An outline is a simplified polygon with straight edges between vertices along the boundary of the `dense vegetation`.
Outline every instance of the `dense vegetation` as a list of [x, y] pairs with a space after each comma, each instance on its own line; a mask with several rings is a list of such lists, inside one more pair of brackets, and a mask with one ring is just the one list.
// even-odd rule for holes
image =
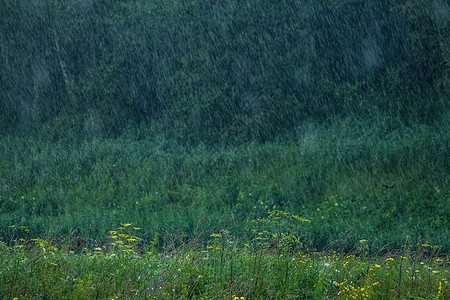
[[[397, 248], [423, 255], [423, 243], [446, 254], [450, 249], [450, 7], [445, 0], [305, 0], [255, 1], [240, 0], [116, 1], [98, 0], [24, 1], [0, 0], [0, 243], [2, 256], [12, 256], [3, 263], [13, 273], [0, 273], [0, 283], [8, 282], [10, 296], [18, 296], [21, 280], [16, 277], [23, 256], [34, 262], [24, 272], [37, 273], [44, 240], [61, 250], [56, 263], [64, 269], [77, 268], [75, 261], [63, 265], [74, 253], [90, 253], [99, 245], [106, 245], [96, 258], [103, 264], [115, 250], [110, 248], [110, 230], [125, 222], [141, 228], [141, 244], [123, 261], [145, 259], [144, 244], [153, 246], [146, 259], [160, 259], [157, 253], [186, 255], [193, 250], [198, 257], [224, 231], [242, 255], [241, 272], [250, 276], [244, 267], [255, 259], [267, 261], [280, 254], [305, 261], [317, 251], [335, 251], [343, 263], [351, 253], [377, 256]], [[285, 231], [299, 239], [289, 253], [267, 244], [262, 253], [243, 244], [254, 240], [248, 224], [266, 217], [268, 212], [285, 212], [311, 221]], [[425, 287], [412, 284], [413, 290], [397, 291], [399, 296], [420, 290], [419, 297], [433, 290], [437, 297], [439, 281], [448, 291], [448, 281], [430, 279]], [[280, 276], [278, 295], [260, 294], [269, 297], [301, 295], [287, 287]], [[318, 269], [311, 280], [337, 281]], [[220, 296], [228, 287], [225, 274], [219, 290], [205, 296]], [[376, 283], [364, 274], [352, 282]], [[364, 267], [376, 263], [359, 256]], [[341, 286], [335, 286], [328, 295], [337, 296]], [[303, 297], [317, 297], [312, 287]], [[247, 290], [248, 283], [241, 283], [236, 292]], [[380, 293], [388, 292], [391, 287], [384, 285]], [[444, 269], [448, 265], [432, 261]], [[405, 255], [411, 263], [414, 255]], [[277, 232], [276, 226], [266, 232]]]
[[[359, 239], [371, 239], [374, 251], [389, 242], [414, 243], [419, 241], [449, 246], [449, 185], [450, 127], [447, 119], [432, 126], [424, 125], [408, 128], [396, 125], [384, 120], [365, 122], [348, 119], [327, 126], [311, 124], [298, 130], [289, 140], [216, 148], [203, 145], [189, 147], [164, 139], [142, 138], [143, 130], [131, 128], [119, 138], [89, 140], [78, 144], [62, 142], [45, 142], [38, 137], [6, 137], [1, 138], [2, 166], [1, 172], [2, 184], [1, 202], [2, 220], [0, 227], [3, 237], [9, 241], [20, 236], [10, 236], [8, 225], [27, 225], [33, 233], [41, 235], [50, 230], [65, 234], [76, 228], [81, 235], [90, 240], [103, 240], [109, 230], [121, 222], [133, 222], [146, 229], [158, 231], [168, 240], [192, 237], [212, 227], [229, 227], [228, 223], [242, 225], [265, 214], [268, 210], [279, 209], [295, 213], [312, 221], [303, 231], [309, 247], [349, 250]], [[233, 229], [237, 235], [243, 228], [237, 225]], [[338, 240], [338, 244], [328, 245]]]
[[[76, 236], [52, 237], [41, 239], [22, 240], [19, 244], [8, 248], [0, 243], [0, 253], [3, 258], [0, 262], [0, 297], [7, 299], [228, 299], [236, 300], [269, 299], [445, 299], [450, 291], [449, 279], [450, 275], [449, 262], [440, 255], [440, 246], [423, 244], [418, 247], [390, 251], [383, 256], [367, 257], [367, 240], [361, 240], [354, 253], [346, 254], [334, 252], [314, 252], [307, 248], [303, 251], [295, 250], [300, 240], [290, 233], [290, 226], [299, 227], [307, 220], [295, 215], [280, 211], [271, 211], [266, 217], [253, 221], [248, 229], [251, 233], [247, 239], [236, 239], [226, 230], [219, 230], [212, 234], [207, 247], [201, 247], [197, 240], [168, 254], [162, 254], [155, 250], [155, 242], [158, 236], [144, 249], [140, 244], [139, 233], [141, 229], [124, 222], [117, 230], [110, 230], [110, 243], [101, 245], [95, 244], [90, 247], [84, 247], [81, 254], [77, 254]], [[13, 228], [13, 230], [27, 231], [27, 227]], [[271, 230], [270, 225], [276, 225], [276, 231]]]
[[78, 1], [22, 1], [2, 0], [0, 8], [0, 63], [1, 131], [34, 130], [49, 138], [62, 133], [75, 139], [90, 137], [117, 137], [130, 123], [150, 127], [153, 131], [181, 141], [213, 143], [220, 141], [242, 143], [271, 140], [307, 121], [319, 121], [351, 115], [365, 116], [383, 112], [408, 124], [433, 121], [448, 107], [449, 89], [449, 6], [446, 1], [402, 0], [365, 1], [361, 0], [287, 0], [274, 2], [229, 0], [137, 1], [82, 0]]

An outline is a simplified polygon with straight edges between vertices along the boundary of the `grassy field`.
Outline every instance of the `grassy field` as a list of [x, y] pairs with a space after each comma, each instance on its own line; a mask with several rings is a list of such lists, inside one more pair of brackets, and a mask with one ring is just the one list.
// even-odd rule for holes
[[[308, 249], [302, 250], [301, 239], [292, 232], [309, 220], [281, 211], [271, 211], [266, 218], [254, 220], [247, 229], [251, 232], [248, 240], [235, 238], [225, 229], [206, 237], [201, 235], [184, 246], [162, 253], [155, 248], [157, 235], [152, 243], [143, 246], [139, 234], [142, 229], [127, 223], [109, 232], [111, 243], [80, 248], [75, 237], [21, 240], [14, 246], [1, 245], [0, 296], [5, 299], [315, 299], [444, 299], [450, 292], [450, 269], [447, 257], [440, 255], [441, 246], [423, 244], [413, 248], [380, 251], [377, 255], [368, 256], [368, 240], [361, 240], [353, 253], [319, 252]], [[207, 246], [203, 247], [199, 240], [208, 240]], [[275, 233], [269, 230], [276, 227]]]
[[247, 1], [243, 0], [123, 1], [29, 1], [3, 0], [0, 7], [0, 299], [241, 299], [450, 299], [448, 254], [450, 249], [450, 8], [445, 0], [319, 0]]
[[0, 136], [0, 235], [1, 247], [0, 296], [6, 298], [41, 297], [46, 299], [167, 298], [225, 298], [242, 297], [246, 299], [333, 298], [392, 298], [437, 299], [449, 292], [448, 269], [450, 202], [450, 125], [446, 118], [427, 125], [405, 126], [392, 119], [369, 120], [346, 119], [319, 125], [312, 123], [298, 128], [296, 132], [272, 142], [222, 146], [201, 144], [190, 146], [180, 144], [167, 137], [146, 134], [146, 129], [130, 127], [119, 139], [76, 139], [70, 136], [57, 139], [42, 132], [35, 136]]

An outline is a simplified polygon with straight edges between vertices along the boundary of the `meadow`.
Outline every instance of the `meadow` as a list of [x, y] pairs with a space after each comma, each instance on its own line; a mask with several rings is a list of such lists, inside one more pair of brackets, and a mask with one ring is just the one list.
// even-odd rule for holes
[[[76, 237], [68, 236], [61, 240], [56, 238], [21, 240], [13, 247], [1, 245], [1, 297], [5, 299], [231, 299], [235, 300], [250, 299], [444, 299], [450, 291], [449, 281], [450, 277], [448, 257], [440, 254], [441, 246], [422, 244], [415, 248], [399, 249], [368, 256], [368, 240], [361, 240], [353, 253], [319, 252], [308, 249], [302, 249], [300, 239], [293, 233], [298, 225], [309, 220], [281, 211], [270, 211], [266, 218], [255, 220], [248, 229], [252, 234], [248, 240], [234, 238], [228, 230], [222, 230], [207, 237], [200, 237], [173, 251], [161, 253], [155, 249], [157, 233], [154, 242], [142, 246], [138, 234], [142, 229], [127, 223], [109, 232], [111, 242], [103, 245], [95, 243], [95, 248], [90, 247], [76, 248]], [[207, 246], [203, 248], [199, 240], [208, 240]], [[27, 231], [23, 227], [18, 230]], [[269, 231], [271, 227], [277, 231]]]
[[345, 119], [325, 124], [309, 124], [274, 142], [216, 147], [203, 144], [192, 146], [182, 145], [165, 137], [148, 139], [144, 129], [131, 127], [116, 139], [85, 139], [77, 141], [70, 136], [55, 140], [51, 134], [44, 132], [37, 136], [1, 136], [1, 205], [0, 296], [6, 299], [40, 298], [45, 299], [176, 299], [333, 299], [444, 299], [449, 290], [449, 150], [449, 122], [444, 118], [434, 124], [406, 126], [388, 119], [378, 120]]
[[29, 1], [3, 0], [0, 6], [0, 240], [0, 298], [9, 299], [147, 299], [445, 299], [449, 295], [450, 209], [450, 10], [446, 0], [323, 0], [319, 1], [299, 0], [267, 1], [259, 0], [119, 1], [93, 0]]

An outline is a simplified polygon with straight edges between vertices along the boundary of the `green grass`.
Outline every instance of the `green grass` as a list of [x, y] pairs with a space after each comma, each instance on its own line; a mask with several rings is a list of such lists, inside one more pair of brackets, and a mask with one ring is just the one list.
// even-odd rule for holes
[[[44, 236], [50, 231], [62, 235], [70, 233], [81, 235], [90, 244], [95, 239], [105, 243], [108, 230], [121, 222], [135, 222], [149, 230], [160, 232], [163, 239], [187, 240], [212, 227], [228, 227], [229, 223], [237, 225], [261, 217], [270, 209], [280, 209], [295, 213], [313, 221], [303, 231], [305, 244], [312, 248], [350, 252], [356, 241], [363, 239], [371, 240], [371, 253], [391, 242], [400, 247], [407, 243], [425, 243], [442, 245], [445, 252], [449, 250], [450, 191], [449, 186], [450, 131], [448, 121], [438, 121], [433, 125], [407, 127], [387, 118], [377, 120], [364, 120], [346, 119], [323, 125], [311, 124], [298, 128], [297, 132], [273, 142], [219, 147], [201, 144], [194, 146], [181, 145], [165, 137], [146, 137], [145, 129], [132, 128], [118, 139], [95, 139], [76, 142], [48, 139], [44, 135], [18, 137], [0, 136], [0, 210], [0, 238], [9, 245], [14, 238], [8, 226], [28, 226], [31, 236]], [[236, 236], [244, 235], [240, 226], [230, 228]]]
[[[320, 125], [311, 123], [278, 140], [261, 144], [231, 145], [182, 145], [164, 136], [147, 135], [146, 128], [131, 128], [117, 139], [86, 139], [76, 142], [70, 137], [57, 140], [44, 136], [0, 136], [0, 241], [1, 245], [0, 276], [1, 295], [7, 299], [40, 295], [47, 299], [131, 298], [232, 299], [234, 295], [247, 299], [332, 298], [416, 298], [437, 299], [449, 292], [448, 273], [450, 202], [449, 176], [450, 140], [450, 125], [445, 118], [431, 125], [404, 126], [391, 118], [369, 120], [345, 119]], [[136, 241], [129, 241], [122, 235], [134, 226], [142, 228], [135, 231]], [[124, 222], [134, 225], [112, 230]], [[300, 222], [294, 216], [311, 221]]]
[[[0, 245], [0, 297], [7, 299], [236, 299], [323, 299], [443, 299], [450, 291], [450, 277], [448, 257], [440, 253], [441, 246], [423, 245], [391, 251], [384, 249], [374, 256], [367, 256], [368, 241], [362, 239], [353, 253], [317, 252], [304, 247], [301, 237], [294, 234], [295, 229], [309, 222], [296, 215], [280, 211], [273, 211], [266, 216], [243, 226], [248, 233], [248, 239], [234, 237], [229, 230], [224, 229], [211, 234], [204, 233], [188, 244], [162, 252], [156, 250], [158, 235], [153, 235], [153, 241], [145, 245], [139, 237], [142, 230], [129, 223], [109, 232], [110, 242], [89, 247], [79, 245], [75, 236], [49, 236], [45, 239], [17, 240], [15, 246]], [[200, 239], [207, 242], [203, 247]]]

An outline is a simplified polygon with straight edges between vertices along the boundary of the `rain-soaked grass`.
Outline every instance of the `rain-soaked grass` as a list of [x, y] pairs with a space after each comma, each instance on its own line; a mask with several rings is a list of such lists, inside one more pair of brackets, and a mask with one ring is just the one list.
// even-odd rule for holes
[[[448, 293], [448, 263], [445, 255], [449, 250], [449, 123], [445, 119], [433, 125], [403, 126], [387, 119], [373, 121], [346, 119], [325, 125], [310, 124], [279, 140], [265, 143], [215, 147], [203, 144], [188, 147], [162, 137], [155, 139], [145, 138], [145, 129], [131, 129], [118, 139], [95, 139], [73, 142], [46, 139], [43, 135], [35, 137], [1, 136], [0, 198], [1, 212], [0, 233], [1, 243], [0, 282], [2, 298], [44, 297], [48, 299], [125, 298], [225, 298], [242, 297], [246, 299], [331, 298], [439, 298]], [[116, 229], [123, 222], [132, 225]], [[273, 211], [281, 216], [276, 220]], [[280, 219], [291, 220], [281, 224]]]
[[299, 216], [282, 211], [270, 211], [265, 217], [254, 220], [244, 227], [249, 233], [246, 239], [235, 237], [226, 229], [212, 233], [203, 233], [202, 239], [208, 243], [202, 245], [195, 241], [168, 251], [157, 251], [155, 247], [159, 235], [155, 233], [153, 242], [144, 245], [139, 235], [143, 230], [130, 223], [122, 223], [117, 229], [109, 231], [109, 242], [80, 247], [74, 241], [78, 240], [74, 236], [64, 237], [48, 236], [44, 239], [16, 240], [14, 246], [0, 245], [0, 267], [1, 297], [7, 299], [406, 299], [444, 299], [450, 292], [450, 271], [448, 257], [440, 253], [441, 246], [424, 244], [391, 250], [382, 248], [376, 255], [367, 256], [369, 240], [360, 240], [354, 252], [346, 253], [333, 251], [319, 252], [303, 247], [301, 237], [294, 234], [295, 229], [310, 221]]
[[242, 235], [240, 224], [262, 216], [270, 209], [280, 209], [298, 213], [312, 221], [303, 232], [305, 245], [319, 249], [350, 251], [357, 240], [366, 239], [371, 240], [374, 250], [390, 242], [402, 247], [404, 243], [416, 242], [441, 244], [448, 253], [449, 237], [449, 173], [450, 141], [448, 121], [429, 125], [406, 127], [387, 120], [369, 122], [349, 119], [326, 125], [310, 125], [299, 128], [297, 133], [278, 141], [217, 148], [203, 144], [187, 147], [165, 138], [153, 139], [141, 137], [133, 130], [118, 139], [101, 139], [85, 140], [79, 143], [45, 140], [44, 136], [32, 137], [2, 136], [0, 144], [0, 200], [1, 210], [0, 237], [6, 243], [25, 236], [18, 231], [10, 232], [9, 225], [28, 226], [31, 236], [44, 236], [49, 230], [64, 235], [74, 231], [91, 243], [94, 239], [104, 241], [108, 230], [123, 221], [137, 222], [149, 230], [159, 231], [165, 239], [181, 235], [188, 239], [213, 226], [224, 228], [231, 222], [235, 234]]
[[446, 0], [265, 1], [261, 0], [117, 1], [4, 1], [0, 6], [0, 298], [90, 299], [141, 298], [313, 299], [344, 298], [404, 299], [443, 298], [449, 293], [447, 255], [450, 251], [450, 68], [449, 7]]

